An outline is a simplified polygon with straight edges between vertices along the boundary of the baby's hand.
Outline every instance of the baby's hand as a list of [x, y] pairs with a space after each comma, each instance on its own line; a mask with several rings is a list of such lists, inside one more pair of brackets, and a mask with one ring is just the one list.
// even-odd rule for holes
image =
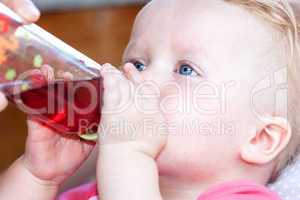
[[165, 145], [167, 134], [165, 120], [159, 108], [160, 91], [158, 86], [154, 82], [150, 82], [145, 81], [134, 65], [127, 63], [123, 68], [124, 74], [109, 64], [104, 65], [101, 73], [104, 79], [104, 105], [102, 109], [102, 116], [99, 134], [100, 134], [99, 141], [100, 145], [115, 145], [119, 144], [124, 145], [128, 145], [137, 150], [147, 154], [155, 159]]
[[160, 100], [159, 93], [159, 89], [154, 83], [145, 81], [141, 75], [132, 64], [126, 64], [123, 69], [124, 74], [110, 65], [103, 65], [102, 74], [104, 81], [104, 105], [102, 109], [102, 116], [99, 133], [99, 155], [97, 171], [99, 193], [101, 194], [100, 199], [106, 199], [115, 200], [120, 199], [143, 200], [162, 200], [161, 195], [159, 190], [158, 171], [155, 160], [166, 144], [167, 133], [165, 120], [159, 108]]
[[[57, 185], [61, 184], [64, 180], [74, 173], [87, 158], [91, 152], [95, 144], [90, 142], [84, 142], [76, 135], [72, 136], [72, 135], [64, 137], [57, 133], [29, 119], [28, 122], [28, 137], [27, 137], [25, 153], [23, 159], [25, 167], [37, 178], [50, 183]], [[33, 71], [32, 73], [41, 73], [46, 77], [49, 82], [53, 81], [54, 76], [54, 72], [51, 66], [47, 65], [43, 65], [41, 69], [37, 72]]]
[[81, 141], [77, 136], [64, 137], [57, 133], [45, 127], [34, 121], [28, 120], [28, 137], [27, 137], [25, 154], [23, 155], [22, 160], [26, 169], [38, 179], [45, 183], [54, 185], [55, 186], [59, 186], [63, 181], [74, 173], [88, 157], [92, 150], [95, 144], [94, 143], [86, 142]]
[[[48, 128], [36, 122], [29, 119], [28, 122], [28, 136], [26, 142], [26, 147], [24, 155], [13, 164], [2, 177], [0, 180], [0, 199], [25, 199], [36, 200], [45, 199], [53, 200], [57, 194], [58, 188], [63, 181], [74, 173], [87, 158], [91, 152], [95, 144], [96, 143], [85, 142], [81, 141], [77, 135], [63, 136]], [[32, 71], [32, 73], [42, 73], [49, 81], [53, 81], [54, 73], [52, 67], [48, 65], [45, 65], [39, 70]], [[9, 190], [19, 191], [17, 194]]]
[[63, 137], [51, 130], [35, 122], [28, 120], [28, 137], [26, 143], [26, 153], [12, 165], [0, 178], [0, 199], [11, 199], [34, 200], [51, 200], [56, 199], [60, 184], [75, 171], [88, 156], [93, 148], [93, 144], [84, 143], [77, 138], [69, 138]]

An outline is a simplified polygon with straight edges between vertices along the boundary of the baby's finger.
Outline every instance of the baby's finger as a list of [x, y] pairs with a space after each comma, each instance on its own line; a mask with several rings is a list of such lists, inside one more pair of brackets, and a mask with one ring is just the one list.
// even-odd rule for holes
[[40, 69], [35, 69], [31, 71], [30, 72], [30, 79], [32, 83], [34, 83], [35, 86], [43, 86], [48, 82], [47, 78], [44, 74]]
[[40, 12], [34, 4], [29, 0], [5, 0], [4, 3], [12, 9], [29, 23], [30, 23], [34, 22], [38, 20], [40, 16]]
[[134, 84], [137, 86], [138, 86], [138, 91], [139, 91], [141, 95], [149, 95], [153, 96], [154, 95], [159, 94], [159, 87], [155, 82], [151, 81], [146, 81], [141, 74], [135, 67], [134, 65], [130, 63], [126, 63], [123, 68], [125, 76]]
[[[118, 101], [115, 105], [114, 107], [115, 111], [120, 112], [127, 108], [130, 104], [131, 104], [133, 95], [134, 87], [134, 83], [126, 78], [126, 77], [123, 72], [122, 72], [109, 64], [105, 65], [103, 65], [103, 70], [105, 70], [109, 72], [110, 73], [104, 74], [103, 75], [103, 76], [110, 77], [115, 77], [114, 86], [110, 91], [113, 90], [115, 95], [118, 96]], [[104, 85], [104, 90], [106, 90], [105, 86]]]
[[46, 77], [49, 82], [55, 81], [54, 80], [54, 72], [53, 68], [49, 65], [43, 65], [41, 68], [41, 70], [42, 74]]
[[110, 73], [116, 76], [120, 76], [120, 79], [122, 75], [121, 71], [116, 68], [110, 64], [108, 63], [105, 64], [101, 66], [103, 67], [99, 68], [99, 70], [102, 76], [104, 76], [104, 74], [103, 73], [107, 74], [111, 74]]
[[140, 83], [144, 82], [144, 80], [140, 73], [133, 64], [130, 63], [126, 63], [123, 68], [125, 76], [131, 81], [135, 84], [142, 84]]
[[63, 77], [65, 81], [70, 81], [74, 80], [74, 75], [70, 72], [64, 72]]
[[8, 102], [5, 96], [1, 91], [0, 93], [0, 112], [4, 110], [7, 106], [8, 104]]
[[116, 107], [120, 102], [121, 96], [119, 88], [119, 80], [121, 80], [121, 73], [116, 69], [109, 64], [105, 64], [101, 70], [101, 74], [103, 78], [104, 94], [103, 100], [104, 102], [104, 108], [109, 108]]

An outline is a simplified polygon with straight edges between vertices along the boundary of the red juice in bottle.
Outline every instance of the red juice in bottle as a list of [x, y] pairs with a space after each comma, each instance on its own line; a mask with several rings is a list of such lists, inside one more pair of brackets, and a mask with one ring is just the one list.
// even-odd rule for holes
[[[98, 124], [101, 118], [102, 94], [102, 79], [95, 69], [101, 67], [97, 63], [79, 52], [36, 25], [23, 25], [22, 19], [12, 11], [0, 2], [0, 91], [2, 92], [23, 111], [29, 115], [35, 120], [56, 131], [63, 134], [69, 134], [84, 135], [87, 133], [96, 133]], [[45, 77], [45, 68], [51, 68], [51, 73], [50, 77]], [[68, 74], [70, 79], [66, 80], [65, 75]], [[87, 136], [82, 138], [90, 139]]]
[[93, 134], [97, 132], [101, 117], [102, 97], [103, 90], [102, 85], [102, 79], [99, 77], [83, 80], [68, 80], [56, 81], [38, 88], [25, 91], [18, 94], [10, 95], [9, 98], [12, 102], [16, 103], [19, 109], [30, 115], [33, 119], [54, 130], [62, 134], [75, 134], [79, 135], [84, 134]]

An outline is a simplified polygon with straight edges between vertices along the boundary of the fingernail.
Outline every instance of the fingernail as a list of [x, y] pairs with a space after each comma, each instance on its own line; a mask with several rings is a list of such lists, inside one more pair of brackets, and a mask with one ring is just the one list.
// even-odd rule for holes
[[22, 16], [22, 17], [26, 19], [25, 20], [29, 22], [33, 22], [37, 20], [40, 16], [40, 12], [37, 8], [32, 2], [29, 1], [25, 3], [24, 4], [19, 6], [17, 9], [18, 14]]

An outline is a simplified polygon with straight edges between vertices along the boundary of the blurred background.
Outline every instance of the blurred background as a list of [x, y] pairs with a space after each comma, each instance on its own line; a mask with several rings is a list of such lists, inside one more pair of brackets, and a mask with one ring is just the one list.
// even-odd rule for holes
[[[135, 16], [145, 2], [145, 0], [33, 0], [42, 11], [42, 16], [38, 23], [42, 27], [101, 64], [108, 62], [113, 64], [119, 66], [121, 59], [122, 53], [128, 41], [131, 29]], [[0, 128], [1, 132], [0, 147], [0, 171], [4, 170], [17, 158], [23, 153], [26, 134], [26, 116], [11, 105], [4, 112], [0, 113]], [[90, 178], [94, 171], [94, 163], [92, 157], [79, 173], [68, 182], [65, 187], [71, 187]]]

